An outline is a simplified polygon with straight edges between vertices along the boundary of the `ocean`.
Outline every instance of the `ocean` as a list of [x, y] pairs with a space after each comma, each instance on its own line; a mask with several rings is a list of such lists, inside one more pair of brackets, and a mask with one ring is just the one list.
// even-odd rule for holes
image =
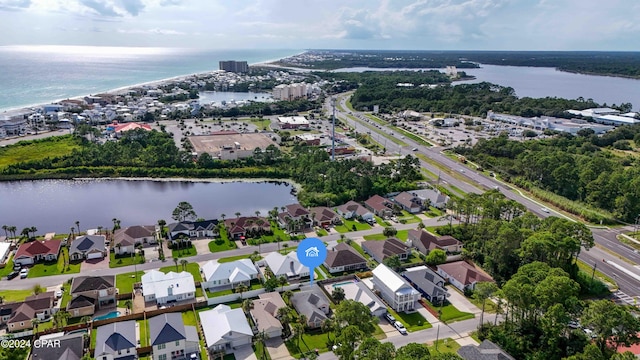
[[4, 111], [74, 97], [93, 94], [141, 83], [159, 80], [172, 77], [217, 70], [219, 60], [239, 60], [255, 63], [278, 59], [302, 52], [302, 50], [283, 49], [277, 50], [212, 50], [169, 48], [70, 46], [0, 46], [0, 111]]

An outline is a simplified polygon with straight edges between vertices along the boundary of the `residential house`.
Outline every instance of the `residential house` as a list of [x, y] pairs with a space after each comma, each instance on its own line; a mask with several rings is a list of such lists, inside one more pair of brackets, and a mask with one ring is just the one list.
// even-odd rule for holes
[[327, 255], [323, 264], [326, 266], [330, 273], [334, 273], [346, 271], [351, 271], [363, 269], [367, 268], [367, 260], [352, 247], [344, 243], [339, 243], [327, 251]]
[[254, 324], [256, 324], [256, 328], [257, 332], [263, 332], [267, 338], [274, 338], [282, 335], [283, 326], [277, 318], [278, 309], [286, 307], [286, 305], [281, 296], [278, 292], [271, 292], [267, 293], [259, 294], [259, 299], [253, 300], [253, 308], [249, 311]]
[[24, 243], [19, 246], [13, 258], [14, 264], [19, 264], [23, 266], [28, 265], [32, 265], [41, 261], [57, 261], [61, 246], [61, 240], [36, 241], [38, 240]]
[[23, 302], [14, 303], [14, 304], [7, 307], [11, 309], [10, 315], [7, 316], [6, 324], [8, 332], [14, 332], [26, 330], [31, 330], [33, 327], [33, 319], [37, 319], [41, 321], [48, 319], [53, 313], [53, 309], [55, 304], [53, 291], [48, 293], [40, 294], [42, 296], [29, 297]]
[[379, 195], [375, 195], [367, 199], [364, 203], [365, 207], [371, 211], [376, 215], [382, 218], [392, 217], [393, 213], [393, 202]]
[[69, 260], [102, 259], [107, 255], [106, 242], [106, 237], [103, 235], [85, 235], [76, 237], [71, 243], [69, 250]]
[[423, 209], [423, 205], [422, 200], [418, 197], [411, 194], [407, 192], [402, 192], [393, 197], [394, 202], [398, 205], [404, 210], [408, 212], [413, 214], [421, 212]]
[[181, 313], [176, 312], [172, 313], [165, 313], [148, 319], [150, 343], [152, 350], [152, 360], [159, 360], [184, 359], [189, 359], [192, 354], [199, 354], [199, 337], [195, 326], [185, 326], [183, 320]]
[[72, 281], [70, 292], [72, 298], [67, 305], [67, 311], [74, 317], [89, 315], [93, 315], [96, 310], [115, 305], [116, 301], [115, 275], [106, 275], [104, 276], [84, 276], [74, 277]]
[[395, 272], [383, 264], [379, 264], [373, 271], [373, 288], [380, 292], [381, 296], [394, 311], [399, 312], [404, 312], [413, 311], [417, 302], [421, 297], [419, 292], [412, 287], [408, 282]]
[[65, 335], [61, 336], [57, 334], [47, 335], [40, 336], [39, 341], [40, 339], [42, 345], [52, 344], [54, 346], [35, 346], [31, 348], [31, 360], [81, 360], [84, 354], [84, 333], [75, 333], [73, 334]]
[[411, 253], [411, 248], [397, 238], [390, 238], [382, 241], [372, 240], [362, 242], [361, 246], [364, 251], [375, 259], [377, 262], [381, 263], [386, 259], [393, 256], [398, 256], [399, 260], [404, 260], [408, 259]]
[[166, 274], [157, 270], [150, 270], [141, 277], [142, 288], [145, 302], [155, 302], [159, 305], [181, 301], [194, 300], [196, 291], [194, 279], [191, 273], [184, 271], [178, 273], [171, 271]]
[[372, 315], [377, 316], [382, 316], [388, 311], [383, 301], [370, 290], [365, 283], [359, 281], [341, 285], [340, 286], [344, 291], [346, 299], [357, 301], [368, 307]]
[[5, 264], [8, 259], [11, 252], [11, 242], [6, 242], [6, 237], [4, 236], [0, 236], [0, 264]]
[[306, 326], [312, 329], [320, 327], [323, 321], [327, 319], [330, 312], [329, 301], [320, 288], [316, 285], [305, 288], [299, 292], [294, 293], [290, 300], [291, 304], [300, 315], [305, 315], [307, 322]]
[[510, 355], [500, 347], [494, 343], [489, 340], [485, 340], [478, 345], [466, 345], [461, 347], [457, 350], [457, 354], [465, 360], [515, 360], [515, 358]]
[[218, 236], [218, 220], [207, 220], [203, 221], [184, 221], [176, 223], [172, 223], [168, 225], [168, 235], [170, 240], [175, 240], [181, 235], [192, 239], [197, 238], [212, 238]]
[[373, 213], [369, 210], [360, 204], [354, 201], [350, 201], [338, 207], [337, 208], [337, 213], [345, 219], [356, 219], [360, 218], [364, 221], [371, 222], [375, 221]]
[[208, 351], [211, 353], [228, 350], [244, 345], [250, 345], [254, 334], [242, 309], [238, 308], [232, 309], [227, 305], [221, 304], [210, 310], [199, 312], [200, 321], [204, 334], [205, 341]]
[[428, 254], [431, 250], [438, 249], [442, 250], [449, 254], [462, 252], [463, 247], [463, 243], [451, 236], [436, 236], [424, 230], [411, 229], [408, 233], [408, 243], [419, 251], [424, 254]]
[[324, 207], [316, 207], [310, 208], [310, 216], [313, 222], [313, 226], [317, 226], [326, 227], [332, 225], [339, 224], [341, 221], [339, 215], [328, 207]]
[[289, 279], [295, 279], [309, 277], [310, 271], [308, 267], [302, 265], [299, 261], [296, 252], [292, 251], [286, 255], [282, 255], [277, 252], [273, 252], [268, 255], [259, 263], [268, 266], [276, 277], [285, 276]]
[[144, 226], [135, 225], [137, 226], [132, 226], [115, 230], [113, 237], [114, 237], [114, 245], [115, 253], [119, 255], [126, 254], [131, 254], [134, 252], [136, 245], [140, 245], [153, 244], [157, 243], [157, 237], [156, 228], [154, 225]]
[[97, 331], [94, 355], [94, 360], [133, 360], [137, 359], [137, 350], [136, 352], [137, 339], [136, 320], [115, 322], [97, 327]]
[[475, 290], [475, 285], [479, 282], [493, 282], [494, 280], [487, 274], [476, 266], [465, 261], [457, 261], [450, 263], [442, 264], [437, 266], [437, 273], [446, 280], [450, 282], [454, 286], [463, 292], [467, 290]]
[[267, 218], [261, 217], [239, 217], [225, 220], [225, 225], [229, 238], [241, 240], [249, 236], [254, 236], [260, 234], [271, 232], [271, 225]]
[[425, 208], [429, 205], [441, 210], [446, 208], [446, 206], [450, 199], [448, 195], [444, 194], [436, 189], [421, 189], [419, 190], [414, 190], [410, 191], [411, 194], [421, 200], [422, 203]]
[[312, 221], [310, 217], [310, 212], [301, 205], [296, 203], [285, 206], [285, 209], [282, 213], [278, 214], [278, 219], [279, 223], [282, 228], [288, 228], [293, 225], [292, 229], [300, 230], [310, 228], [312, 225]]
[[432, 303], [437, 305], [443, 303], [449, 295], [449, 294], [445, 287], [445, 280], [429, 268], [425, 266], [418, 266], [416, 267], [409, 268], [401, 275], [406, 279], [407, 279], [412, 286], [422, 293], [423, 296]]
[[249, 286], [252, 279], [258, 279], [259, 272], [253, 262], [249, 259], [241, 259], [235, 261], [224, 263], [220, 263], [216, 260], [209, 261], [202, 266], [203, 281], [202, 286], [207, 289], [213, 289], [225, 287], [229, 287], [234, 288], [239, 285], [242, 284]]

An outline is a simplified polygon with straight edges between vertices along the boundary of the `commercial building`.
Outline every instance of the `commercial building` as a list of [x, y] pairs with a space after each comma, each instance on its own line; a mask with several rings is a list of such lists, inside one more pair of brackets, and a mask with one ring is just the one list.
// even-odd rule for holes
[[256, 149], [264, 150], [271, 145], [278, 146], [269, 137], [258, 133], [249, 133], [241, 134], [234, 132], [221, 132], [217, 134], [209, 135], [190, 136], [189, 140], [193, 146], [195, 154], [198, 156], [204, 153], [208, 153], [214, 158], [225, 160], [235, 160], [245, 158], [252, 157]]
[[236, 61], [230, 60], [228, 61], [219, 61], [219, 69], [222, 70], [229, 72], [240, 73], [245, 73], [249, 71], [249, 67], [247, 61]]
[[292, 117], [278, 117], [278, 124], [281, 129], [309, 129], [310, 122], [303, 116], [294, 116]]

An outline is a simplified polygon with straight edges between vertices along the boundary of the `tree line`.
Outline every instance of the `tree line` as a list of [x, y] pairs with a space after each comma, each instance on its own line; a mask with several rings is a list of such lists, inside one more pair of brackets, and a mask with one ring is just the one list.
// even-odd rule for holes
[[[507, 180], [527, 188], [534, 186], [544, 189], [571, 200], [578, 201], [590, 206], [606, 210], [618, 219], [632, 223], [640, 212], [640, 170], [636, 157], [614, 154], [606, 148], [630, 149], [632, 143], [640, 147], [640, 125], [620, 127], [601, 136], [597, 136], [590, 130], [581, 130], [577, 136], [562, 134], [552, 138], [535, 140], [523, 142], [510, 140], [506, 134], [490, 139], [480, 139], [474, 147], [457, 147], [455, 151], [478, 163], [483, 167], [500, 174]], [[578, 214], [593, 222], [606, 221], [596, 215]]]
[[422, 179], [417, 158], [410, 156], [387, 164], [377, 165], [357, 159], [348, 159], [332, 162], [324, 149], [296, 145], [290, 154], [283, 153], [274, 144], [264, 149], [256, 149], [252, 157], [234, 161], [219, 160], [206, 153], [194, 158], [190, 152], [178, 149], [171, 135], [161, 131], [134, 130], [124, 133], [120, 141], [109, 141], [102, 143], [91, 142], [85, 137], [77, 135], [75, 140], [79, 146], [68, 155], [15, 163], [0, 169], [0, 178], [4, 180], [83, 177], [113, 177], [122, 176], [141, 177], [254, 178], [291, 179], [303, 186], [297, 197], [301, 203], [308, 206], [335, 206], [351, 200], [364, 200], [375, 194], [383, 195], [390, 192], [409, 190], [415, 188], [415, 182]]

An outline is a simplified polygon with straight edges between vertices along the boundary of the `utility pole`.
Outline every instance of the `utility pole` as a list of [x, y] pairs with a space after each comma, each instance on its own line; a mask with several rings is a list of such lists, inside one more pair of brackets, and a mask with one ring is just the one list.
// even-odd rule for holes
[[332, 121], [332, 161], [335, 161], [335, 130], [336, 110], [336, 97], [332, 97], [331, 100], [332, 107], [333, 112]]

